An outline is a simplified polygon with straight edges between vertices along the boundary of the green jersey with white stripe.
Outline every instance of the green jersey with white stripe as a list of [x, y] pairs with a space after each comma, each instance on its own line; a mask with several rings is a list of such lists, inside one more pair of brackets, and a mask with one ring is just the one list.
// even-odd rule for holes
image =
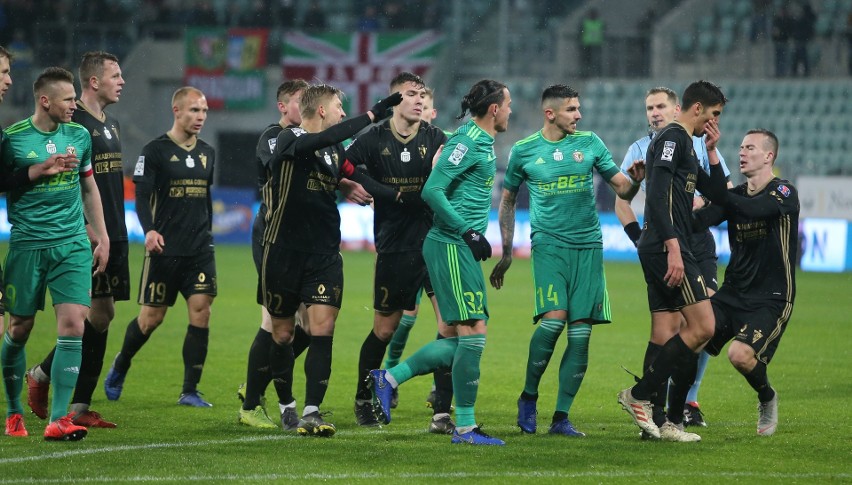
[[461, 235], [471, 228], [483, 234], [487, 229], [491, 200], [491, 194], [496, 172], [496, 157], [493, 146], [494, 138], [470, 120], [455, 131], [448, 139], [443, 150], [422, 191], [422, 197], [434, 212], [434, 224], [427, 237], [446, 243], [465, 244]]
[[532, 247], [540, 243], [572, 248], [602, 248], [602, 235], [595, 202], [595, 193], [593, 181], [593, 168], [608, 182], [619, 170], [609, 151], [599, 137], [593, 132], [578, 131], [555, 142], [547, 140], [540, 131], [517, 142], [510, 152], [508, 169], [504, 181], [504, 188], [516, 194], [521, 183], [526, 181], [530, 195], [530, 216]]
[[33, 125], [31, 117], [7, 127], [5, 131], [6, 137], [2, 146], [2, 160], [12, 171], [42, 162], [57, 152], [75, 153], [81, 164], [73, 170], [39, 180], [33, 185], [13, 190], [7, 194], [8, 219], [11, 225], [10, 247], [25, 249], [39, 249], [53, 247], [87, 237], [84, 220], [80, 184], [80, 177], [92, 176], [91, 153], [91, 138], [86, 128], [76, 123], [61, 123], [54, 132], [42, 132]]

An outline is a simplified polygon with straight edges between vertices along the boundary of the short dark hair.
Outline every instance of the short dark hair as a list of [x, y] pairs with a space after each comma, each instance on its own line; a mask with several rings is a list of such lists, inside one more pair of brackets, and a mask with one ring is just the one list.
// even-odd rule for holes
[[503, 90], [508, 87], [500, 82], [492, 80], [481, 80], [473, 85], [468, 94], [463, 97], [461, 104], [461, 113], [456, 119], [462, 119], [468, 111], [475, 117], [480, 117], [486, 114], [490, 105], [495, 104], [501, 105], [505, 98]]
[[70, 71], [60, 67], [48, 67], [38, 76], [33, 85], [33, 92], [36, 97], [48, 86], [59, 82], [67, 82], [73, 85], [74, 77]]
[[316, 111], [324, 98], [336, 95], [342, 97], [343, 93], [340, 89], [328, 84], [315, 84], [307, 87], [304, 91], [302, 95], [300, 107], [300, 113], [303, 118], [312, 118], [316, 113]]
[[0, 45], [0, 57], [6, 57], [10, 64], [14, 57], [4, 46]]
[[576, 90], [565, 84], [556, 84], [548, 86], [542, 93], [541, 100], [542, 108], [548, 101], [555, 100], [561, 100], [575, 98], [579, 98], [579, 94]]
[[774, 163], [777, 158], [778, 154], [779, 146], [779, 142], [777, 136], [771, 131], [767, 129], [763, 128], [755, 128], [747, 131], [747, 135], [750, 134], [759, 134], [763, 135], [767, 138], [769, 145], [770, 151], [772, 151], [774, 155], [772, 162]]
[[391, 80], [389, 84], [390, 92], [393, 92], [395, 87], [399, 86], [407, 82], [410, 82], [414, 84], [419, 88], [421, 87], [425, 87], [425, 83], [421, 77], [411, 72], [403, 71], [398, 74]]
[[685, 90], [682, 99], [682, 105], [685, 110], [697, 102], [705, 106], [725, 105], [728, 101], [719, 86], [709, 81], [704, 80], [700, 80], [690, 84]]
[[285, 98], [288, 98], [299, 91], [304, 91], [309, 85], [306, 81], [300, 78], [289, 80], [282, 82], [277, 89], [276, 95], [276, 99], [283, 102]]
[[646, 100], [650, 96], [656, 94], [662, 93], [666, 94], [668, 99], [675, 105], [679, 104], [678, 103], [678, 96], [676, 92], [672, 89], [667, 87], [660, 86], [654, 87], [648, 90], [645, 96]]
[[110, 53], [103, 51], [90, 51], [83, 54], [78, 70], [78, 75], [80, 80], [81, 88], [85, 88], [89, 79], [93, 76], [100, 78], [103, 74], [104, 70], [104, 63], [108, 61], [119, 62], [118, 57]]

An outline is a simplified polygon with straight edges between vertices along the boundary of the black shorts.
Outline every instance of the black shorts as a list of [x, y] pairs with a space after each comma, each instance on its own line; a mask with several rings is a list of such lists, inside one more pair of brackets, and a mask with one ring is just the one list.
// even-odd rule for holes
[[110, 243], [110, 249], [109, 260], [105, 272], [92, 278], [92, 298], [111, 298], [115, 301], [126, 301], [130, 299], [129, 269], [128, 254], [128, 241], [118, 241]]
[[684, 277], [680, 286], [672, 288], [668, 287], [664, 279], [668, 269], [667, 253], [640, 253], [639, 256], [647, 286], [649, 308], [651, 312], [662, 311], [676, 311], [686, 306], [708, 299], [707, 288], [703, 276], [695, 259], [689, 251], [681, 253], [684, 266]]
[[309, 253], [274, 245], [263, 246], [263, 253], [258, 276], [257, 302], [265, 307], [274, 318], [287, 318], [293, 316], [302, 302], [307, 306], [315, 304], [328, 305], [339, 309], [342, 303], [343, 289], [343, 262], [340, 253], [328, 254]]
[[178, 292], [186, 299], [195, 294], [205, 294], [216, 297], [217, 293], [216, 271], [214, 253], [210, 251], [191, 256], [166, 256], [155, 254], [146, 254], [141, 275], [138, 300], [138, 304], [153, 306], [173, 306], [176, 300]]
[[425, 262], [421, 251], [409, 251], [407, 252], [385, 253], [377, 254], [374, 283], [374, 310], [381, 312], [394, 312], [404, 310], [413, 310], [418, 303], [421, 289], [425, 289], [428, 296], [434, 294], [429, 280]]
[[712, 289], [714, 292], [718, 290], [717, 273], [717, 260], [715, 240], [712, 233], [708, 230], [701, 232], [695, 232], [690, 235], [690, 243], [691, 251], [698, 265], [700, 271], [704, 278], [704, 282], [707, 288]]
[[716, 293], [711, 300], [715, 318], [715, 334], [705, 347], [706, 351], [712, 355], [719, 355], [726, 343], [733, 339], [737, 340], [753, 348], [757, 359], [765, 364], [769, 364], [776, 350], [785, 330], [791, 314], [793, 305], [783, 300], [753, 299], [742, 298], [737, 294], [722, 287], [722, 291]]

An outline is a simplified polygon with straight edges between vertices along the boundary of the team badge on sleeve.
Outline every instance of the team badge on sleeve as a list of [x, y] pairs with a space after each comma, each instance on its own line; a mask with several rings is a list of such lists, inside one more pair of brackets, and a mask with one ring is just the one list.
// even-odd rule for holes
[[777, 189], [780, 194], [786, 198], [790, 197], [790, 189], [785, 185], [778, 185]]
[[665, 141], [664, 144], [663, 151], [661, 157], [662, 160], [672, 162], [674, 152], [676, 147], [676, 143], [672, 141]]
[[144, 176], [145, 157], [143, 156], [139, 156], [134, 170], [134, 176]]
[[275, 148], [277, 144], [277, 138], [271, 138], [268, 140], [268, 144], [270, 152], [270, 153], [274, 153]]
[[448, 161], [454, 165], [458, 165], [468, 150], [468, 147], [460, 143], [459, 143], [454, 149], [450, 156], [449, 155]]

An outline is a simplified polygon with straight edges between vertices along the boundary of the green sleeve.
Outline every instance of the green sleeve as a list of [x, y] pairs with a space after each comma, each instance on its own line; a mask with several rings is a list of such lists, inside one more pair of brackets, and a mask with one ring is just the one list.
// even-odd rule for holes
[[608, 182], [621, 170], [619, 168], [615, 163], [610, 152], [601, 139], [595, 134], [593, 134], [596, 154], [595, 168], [602, 177]]
[[471, 226], [458, 213], [452, 206], [447, 196], [448, 189], [471, 165], [474, 161], [473, 151], [474, 143], [468, 137], [456, 136], [451, 144], [443, 149], [439, 158], [424, 186], [421, 196], [433, 211], [436, 219], [459, 235], [463, 234]]

